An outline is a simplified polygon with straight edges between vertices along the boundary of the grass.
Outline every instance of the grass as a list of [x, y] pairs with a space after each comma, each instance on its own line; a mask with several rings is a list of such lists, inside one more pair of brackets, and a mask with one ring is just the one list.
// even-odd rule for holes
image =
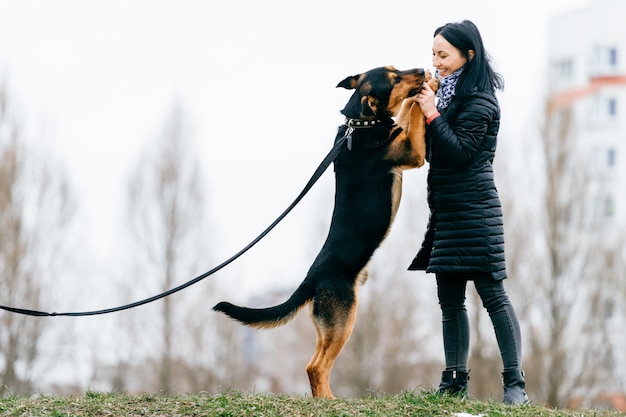
[[83, 396], [41, 396], [23, 397], [13, 396], [0, 400], [0, 415], [10, 417], [150, 417], [214, 416], [219, 417], [276, 417], [280, 416], [299, 417], [348, 417], [445, 416], [452, 417], [461, 413], [486, 417], [607, 417], [626, 416], [623, 412], [600, 410], [575, 410], [551, 409], [537, 405], [519, 406], [506, 406], [497, 402], [487, 402], [438, 396], [430, 392], [405, 393], [395, 396], [373, 396], [357, 399], [315, 400], [309, 397], [231, 393], [212, 395], [190, 395], [171, 397], [159, 395], [134, 395], [119, 393], [88, 392]]

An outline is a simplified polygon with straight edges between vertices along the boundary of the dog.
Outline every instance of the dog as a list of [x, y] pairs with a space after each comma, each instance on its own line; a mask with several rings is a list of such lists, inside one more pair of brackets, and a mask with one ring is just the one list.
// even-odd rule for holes
[[326, 240], [303, 281], [287, 301], [274, 307], [256, 309], [241, 307], [222, 301], [212, 308], [248, 326], [259, 328], [273, 328], [288, 323], [305, 305], [310, 304], [312, 318], [317, 334], [317, 345], [313, 356], [306, 368], [313, 397], [333, 399], [329, 381], [332, 366], [353, 331], [357, 313], [357, 288], [367, 280], [367, 266], [374, 253], [388, 234], [400, 202], [403, 170], [423, 166], [425, 157], [425, 121], [419, 105], [410, 98], [418, 93], [426, 81], [436, 91], [438, 84], [428, 71], [421, 68], [401, 71], [387, 65], [343, 79], [337, 86], [354, 92], [341, 112], [346, 118], [345, 124], [339, 127], [335, 143], [346, 136], [345, 145], [334, 161], [335, 179], [335, 200], [330, 229]]

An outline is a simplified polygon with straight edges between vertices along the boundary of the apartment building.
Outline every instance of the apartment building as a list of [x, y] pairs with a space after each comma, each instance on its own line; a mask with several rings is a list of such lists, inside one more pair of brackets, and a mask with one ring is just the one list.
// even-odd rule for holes
[[591, 0], [588, 6], [553, 18], [549, 31], [549, 55], [550, 99], [555, 108], [571, 107], [574, 112], [576, 134], [586, 155], [586, 161], [591, 172], [594, 206], [594, 219], [598, 225], [609, 227], [626, 224], [626, 0]]

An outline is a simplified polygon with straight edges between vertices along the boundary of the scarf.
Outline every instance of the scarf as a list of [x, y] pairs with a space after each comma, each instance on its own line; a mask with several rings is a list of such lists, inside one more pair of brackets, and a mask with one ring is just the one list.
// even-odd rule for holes
[[455, 95], [455, 91], [457, 82], [464, 68], [465, 67], [461, 67], [449, 75], [443, 78], [440, 77], [438, 70], [435, 72], [435, 76], [440, 82], [439, 88], [435, 96], [439, 98], [437, 105], [437, 110], [441, 111], [447, 107], [450, 103]]

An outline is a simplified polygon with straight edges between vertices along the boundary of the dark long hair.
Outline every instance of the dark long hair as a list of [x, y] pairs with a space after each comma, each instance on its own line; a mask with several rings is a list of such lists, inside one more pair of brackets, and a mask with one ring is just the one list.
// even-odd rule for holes
[[[475, 90], [493, 93], [497, 90], [503, 90], [504, 86], [504, 82], [503, 77], [492, 68], [490, 56], [485, 50], [480, 32], [473, 22], [465, 20], [460, 22], [448, 23], [440, 27], [435, 30], [434, 36], [440, 35], [463, 54], [467, 61], [464, 69], [458, 80], [456, 87], [456, 95], [461, 96], [466, 96]], [[474, 56], [471, 60], [468, 50], [474, 50]]]

